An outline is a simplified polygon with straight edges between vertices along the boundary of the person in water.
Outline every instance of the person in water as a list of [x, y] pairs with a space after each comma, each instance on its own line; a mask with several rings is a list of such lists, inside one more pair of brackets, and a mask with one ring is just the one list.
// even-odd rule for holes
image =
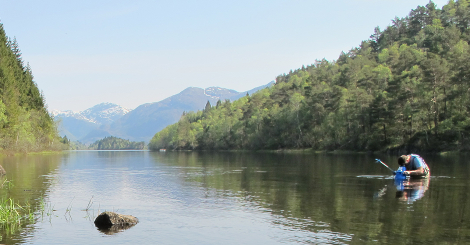
[[401, 166], [405, 166], [406, 170], [403, 174], [408, 175], [413, 178], [419, 178], [426, 177], [430, 175], [430, 169], [421, 156], [415, 154], [411, 154], [409, 155], [403, 155], [398, 158], [398, 164]]

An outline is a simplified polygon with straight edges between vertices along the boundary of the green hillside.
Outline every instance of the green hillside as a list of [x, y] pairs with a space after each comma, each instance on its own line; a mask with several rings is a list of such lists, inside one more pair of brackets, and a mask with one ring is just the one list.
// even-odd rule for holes
[[142, 150], [145, 148], [145, 144], [142, 140], [142, 142], [134, 142], [127, 140], [111, 136], [110, 137], [106, 137], [103, 139], [97, 141], [92, 144], [88, 147], [88, 149], [97, 150]]
[[48, 150], [58, 150], [63, 146], [59, 141], [59, 137], [53, 120], [45, 108], [44, 98], [33, 79], [31, 68], [23, 62], [19, 48], [15, 38], [12, 40], [7, 37], [2, 25], [0, 22], [0, 152], [8, 153], [17, 152], [24, 152]]
[[225, 101], [201, 111], [188, 113], [182, 116], [179, 122], [166, 128], [155, 135], [149, 145], [150, 149], [261, 149], [308, 148], [323, 150], [335, 150], [376, 151], [380, 150], [429, 151], [470, 150], [470, 46], [470, 9], [468, 0], [455, 1], [451, 1], [440, 10], [431, 2], [425, 6], [419, 6], [404, 18], [395, 18], [390, 25], [382, 31], [377, 27], [372, 35], [358, 47], [342, 53], [336, 61], [318, 60], [313, 64], [279, 76], [274, 86], [233, 102]]

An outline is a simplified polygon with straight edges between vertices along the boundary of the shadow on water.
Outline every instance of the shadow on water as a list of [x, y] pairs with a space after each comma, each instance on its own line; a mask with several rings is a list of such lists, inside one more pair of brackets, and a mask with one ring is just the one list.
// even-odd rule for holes
[[102, 233], [108, 235], [114, 235], [118, 233], [122, 232], [131, 228], [134, 226], [135, 226], [135, 224], [133, 225], [115, 225], [108, 227], [101, 227], [96, 229]]

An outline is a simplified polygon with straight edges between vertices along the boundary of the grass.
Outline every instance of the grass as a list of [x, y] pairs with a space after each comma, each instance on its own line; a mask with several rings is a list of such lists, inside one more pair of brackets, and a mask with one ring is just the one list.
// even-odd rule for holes
[[69, 214], [69, 216], [72, 209], [72, 203], [75, 197], [74, 197], [68, 206], [66, 210], [66, 213], [64, 214]]
[[90, 210], [92, 205], [93, 205], [93, 200], [92, 202], [93, 197], [92, 195], [91, 199], [90, 199], [86, 209], [85, 210], [85, 211], [89, 211]]
[[[3, 199], [0, 203], [0, 226], [8, 231], [13, 232], [19, 229], [22, 222], [27, 221], [34, 222], [34, 213], [31, 208], [29, 202], [22, 206], [16, 202], [11, 198], [7, 199]], [[1, 188], [9, 189], [13, 187], [13, 183], [5, 178], [1, 184]]]
[[[3, 241], [3, 235], [9, 235], [18, 233], [25, 224], [30, 224], [42, 219], [47, 218], [51, 222], [53, 217], [55, 211], [53, 206], [42, 197], [38, 201], [37, 208], [33, 209], [29, 202], [22, 206], [11, 198], [0, 200], [0, 232], [0, 241]], [[89, 211], [92, 211], [93, 201], [93, 195], [88, 203], [87, 207], [83, 211], [87, 211], [87, 217], [91, 219], [94, 215], [90, 217]], [[71, 219], [72, 204], [74, 199], [72, 199], [65, 212], [66, 219]], [[11, 182], [4, 180], [3, 187], [12, 185]]]
[[52, 218], [52, 216], [54, 216], [54, 208], [50, 203], [46, 203], [42, 196], [41, 199], [39, 203], [39, 212], [41, 215], [42, 220], [45, 216], [49, 217], [49, 222], [51, 222]]
[[[15, 234], [21, 231], [24, 225], [33, 223], [39, 219], [43, 219], [47, 217], [50, 223], [54, 214], [54, 207], [50, 203], [45, 201], [43, 197], [41, 197], [35, 209], [28, 203], [20, 205], [18, 202], [11, 198], [5, 199], [0, 199], [0, 231], [2, 231], [0, 234], [0, 241], [2, 241], [5, 235]], [[0, 188], [6, 189], [10, 189], [13, 185], [12, 181], [10, 181], [5, 178], [3, 181], [0, 181]], [[71, 218], [70, 213], [72, 209], [72, 201], [67, 208], [66, 212]], [[91, 207], [92, 202], [91, 199], [87, 209]]]
[[25, 152], [9, 150], [4, 150], [0, 148], [0, 157], [15, 156], [34, 155], [53, 155], [66, 154], [67, 152], [63, 150], [51, 151], [53, 150], [37, 151], [33, 151]]
[[65, 154], [68, 152], [61, 150], [55, 151], [51, 151], [50, 150], [46, 151], [32, 152], [30, 152], [26, 153], [29, 155], [52, 155]]
[[0, 202], [0, 223], [2, 226], [20, 224], [24, 221], [34, 221], [34, 213], [32, 210], [30, 205], [28, 204], [21, 206], [12, 199], [10, 198]]
[[11, 189], [13, 186], [13, 182], [8, 180], [5, 178], [0, 186], [0, 188]]

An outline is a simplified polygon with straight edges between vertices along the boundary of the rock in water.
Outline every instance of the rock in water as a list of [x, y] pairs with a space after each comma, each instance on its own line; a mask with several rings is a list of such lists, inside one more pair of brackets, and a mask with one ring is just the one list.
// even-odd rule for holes
[[6, 173], [6, 172], [2, 166], [0, 164], [0, 176], [3, 175], [7, 174]]
[[136, 217], [129, 215], [125, 215], [119, 214], [112, 212], [104, 212], [99, 215], [96, 218], [94, 222], [96, 227], [100, 229], [101, 230], [111, 230], [116, 232], [117, 231], [126, 229], [131, 227], [138, 223], [138, 219]]

